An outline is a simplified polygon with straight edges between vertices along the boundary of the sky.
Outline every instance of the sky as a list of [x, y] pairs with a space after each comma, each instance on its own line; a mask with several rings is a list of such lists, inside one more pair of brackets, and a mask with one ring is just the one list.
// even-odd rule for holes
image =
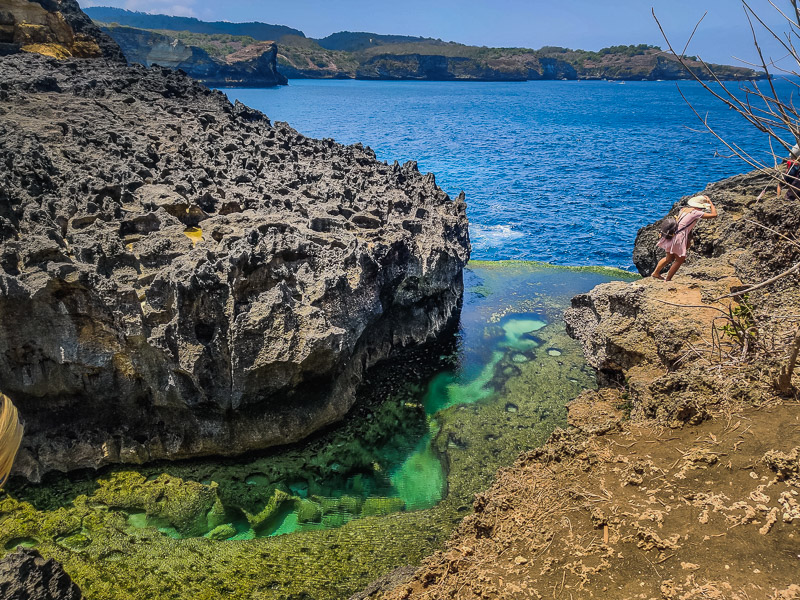
[[[653, 8], [675, 47], [682, 49], [698, 20], [708, 12], [687, 52], [710, 62], [741, 65], [741, 61], [757, 61], [750, 28], [739, 0], [405, 0], [401, 3], [370, 0], [295, 0], [279, 2], [256, 0], [78, 0], [81, 6], [114, 6], [138, 11], [196, 17], [203, 20], [254, 21], [285, 25], [301, 30], [309, 37], [319, 38], [343, 30], [431, 37], [474, 45], [538, 48], [547, 45], [596, 50], [609, 45], [647, 43], [665, 47], [664, 40], [651, 14]], [[786, 22], [768, 0], [748, 0], [755, 11], [778, 30], [784, 31]], [[770, 34], [762, 31], [760, 38], [766, 57], [779, 61], [786, 53]], [[789, 0], [774, 0], [777, 6], [790, 10]]]

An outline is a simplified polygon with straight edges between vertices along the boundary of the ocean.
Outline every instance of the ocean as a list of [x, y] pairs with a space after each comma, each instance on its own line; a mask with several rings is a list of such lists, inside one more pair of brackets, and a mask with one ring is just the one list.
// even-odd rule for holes
[[[333, 80], [291, 80], [289, 86], [267, 89], [224, 89], [225, 94], [267, 114], [274, 121], [285, 121], [306, 136], [329, 137], [346, 144], [360, 142], [371, 147], [381, 161], [417, 161], [420, 171], [434, 173], [438, 184], [451, 195], [466, 192], [474, 259], [519, 259], [578, 266], [595, 265], [633, 269], [631, 255], [636, 232], [641, 227], [661, 218], [679, 198], [700, 192], [710, 182], [751, 170], [707, 130], [678, 92], [678, 85], [691, 103], [723, 135], [772, 164], [765, 136], [748, 125], [740, 115], [721, 104], [694, 82], [547, 81], [511, 83], [453, 82], [408, 82]], [[795, 87], [787, 81], [776, 82], [787, 94]]]

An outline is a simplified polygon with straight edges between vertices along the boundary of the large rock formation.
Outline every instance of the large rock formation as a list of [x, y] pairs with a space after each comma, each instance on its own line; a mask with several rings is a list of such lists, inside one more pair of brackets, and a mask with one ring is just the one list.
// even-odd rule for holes
[[101, 57], [120, 62], [125, 62], [122, 54], [116, 44], [98, 29], [87, 15], [82, 12], [75, 0], [4, 0], [0, 5], [0, 55], [14, 53], [20, 51], [39, 53], [60, 58], [75, 57]]
[[456, 316], [462, 292], [461, 270], [470, 254], [464, 196], [452, 200], [412, 163], [390, 165], [377, 161], [371, 149], [305, 138], [285, 124], [272, 124], [265, 116], [214, 92], [176, 71], [20, 54], [0, 58], [0, 163], [0, 382], [19, 408], [27, 430], [17, 472], [35, 480], [47, 471], [214, 454], [228, 455], [298, 440], [347, 413], [364, 370], [404, 347], [423, 343], [440, 332]]
[[14, 552], [8, 554], [0, 560], [0, 597], [6, 600], [81, 600], [82, 594], [78, 587], [72, 581], [61, 565], [52, 559], [46, 560], [36, 550], [20, 547]]
[[[731, 322], [726, 316], [739, 300], [725, 297], [786, 270], [800, 260], [800, 247], [791, 240], [800, 227], [799, 201], [774, 197], [774, 178], [756, 172], [713, 183], [704, 192], [713, 198], [720, 214], [717, 219], [702, 221], [695, 229], [695, 240], [684, 265], [671, 283], [648, 277], [663, 252], [654, 248], [659, 236], [658, 222], [640, 229], [634, 248], [634, 261], [645, 279], [632, 283], [617, 282], [600, 285], [587, 294], [576, 296], [565, 316], [568, 333], [581, 342], [589, 364], [597, 370], [600, 384], [624, 387], [629, 405], [638, 416], [685, 420], [697, 417], [696, 406], [711, 404], [708, 397], [758, 401], [758, 386], [736, 384], [737, 378], [721, 379], [708, 367], [721, 361], [722, 352], [732, 352], [734, 362], [748, 352], [736, 344], [723, 327]], [[753, 379], [771, 384], [765, 374], [774, 369], [797, 328], [793, 320], [784, 317], [800, 312], [800, 277], [795, 273], [749, 295], [752, 317], [738, 317], [754, 321], [748, 324], [762, 348], [757, 354], [763, 365], [741, 365], [740, 379], [749, 368]], [[763, 188], [771, 188], [769, 200], [758, 200]], [[678, 201], [672, 211], [686, 204]]]
[[178, 39], [155, 32], [129, 27], [112, 26], [103, 28], [119, 45], [128, 61], [150, 67], [155, 65], [183, 70], [189, 75], [211, 86], [264, 87], [287, 84], [287, 77], [277, 72], [277, 45], [273, 42], [261, 42], [229, 55], [223, 60], [212, 57], [204, 50], [195, 46], [188, 46]]

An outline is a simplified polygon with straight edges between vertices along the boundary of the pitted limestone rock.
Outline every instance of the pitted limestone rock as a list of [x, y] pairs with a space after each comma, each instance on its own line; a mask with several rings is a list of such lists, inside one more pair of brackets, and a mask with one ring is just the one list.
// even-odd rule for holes
[[0, 235], [0, 380], [26, 422], [26, 439], [17, 464], [18, 472], [34, 480], [47, 471], [215, 454], [229, 455], [297, 440], [341, 418], [351, 406], [364, 370], [401, 348], [426, 342], [456, 317], [462, 291], [461, 271], [470, 251], [463, 195], [453, 200], [413, 164], [381, 164], [369, 148], [306, 138], [284, 123], [272, 124], [266, 117], [172, 70], [118, 67], [94, 60], [57, 61], [32, 54], [0, 57], [4, 79], [0, 89]]

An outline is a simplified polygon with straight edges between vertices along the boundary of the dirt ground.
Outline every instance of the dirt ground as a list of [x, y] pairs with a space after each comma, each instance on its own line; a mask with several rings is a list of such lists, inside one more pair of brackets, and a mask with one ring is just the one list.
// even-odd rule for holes
[[[384, 595], [387, 600], [457, 598], [542, 598], [565, 599], [589, 598], [690, 600], [699, 599], [800, 599], [800, 402], [776, 402], [721, 415], [698, 425], [676, 429], [659, 429], [631, 423], [605, 435], [557, 434], [546, 447], [521, 457], [514, 466], [499, 473], [493, 488], [476, 498], [475, 513], [466, 519], [445, 550], [427, 559], [412, 581]], [[589, 414], [595, 428], [613, 427], [620, 417], [613, 391], [587, 393], [574, 402], [570, 412], [575, 425]]]

